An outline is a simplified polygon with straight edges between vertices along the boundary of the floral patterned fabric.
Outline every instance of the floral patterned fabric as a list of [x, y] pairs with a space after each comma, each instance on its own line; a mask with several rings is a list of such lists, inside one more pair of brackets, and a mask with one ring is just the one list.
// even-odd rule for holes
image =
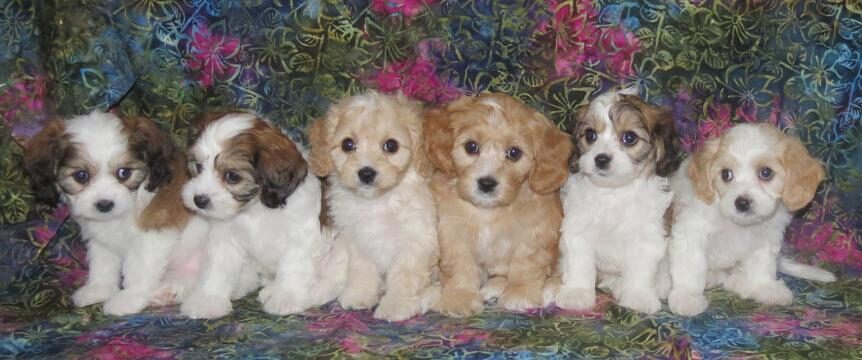
[[[40, 0], [0, 0], [0, 354], [38, 357], [141, 358], [269, 356], [398, 356], [529, 357], [533, 356], [709, 358], [771, 356], [778, 358], [862, 358], [862, 293], [858, 274], [862, 266], [862, 8], [858, 1], [790, 0], [786, 1], [452, 0]], [[794, 220], [786, 235], [787, 252], [802, 260], [819, 263], [839, 272], [842, 280], [829, 286], [787, 278], [798, 300], [791, 307], [765, 308], [718, 290], [710, 291], [711, 310], [689, 320], [664, 312], [648, 318], [619, 308], [603, 297], [594, 312], [576, 314], [551, 308], [522, 315], [495, 309], [463, 321], [432, 314], [395, 325], [374, 321], [368, 312], [345, 311], [331, 304], [296, 316], [276, 317], [263, 314], [253, 298], [242, 299], [233, 315], [218, 321], [190, 321], [177, 316], [176, 308], [155, 309], [138, 316], [108, 318], [96, 307], [73, 309], [68, 295], [86, 277], [86, 255], [76, 228], [64, 209], [48, 212], [33, 203], [20, 167], [20, 143], [37, 131], [47, 118], [103, 109], [152, 117], [181, 144], [186, 144], [191, 121], [203, 111], [236, 106], [261, 113], [300, 138], [305, 124], [342, 96], [370, 89], [399, 92], [433, 105], [467, 94], [492, 91], [509, 93], [539, 109], [563, 128], [570, 125], [578, 109], [601, 92], [618, 85], [637, 86], [648, 101], [671, 108], [686, 151], [740, 122], [770, 122], [795, 135], [827, 166], [829, 176], [811, 206]]]

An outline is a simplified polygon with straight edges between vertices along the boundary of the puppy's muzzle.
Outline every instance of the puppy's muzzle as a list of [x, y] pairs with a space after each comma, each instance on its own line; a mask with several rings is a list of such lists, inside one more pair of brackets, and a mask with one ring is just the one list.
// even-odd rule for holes
[[376, 170], [367, 166], [360, 169], [357, 173], [360, 181], [364, 184], [369, 185], [373, 184], [377, 174]]
[[488, 193], [493, 192], [498, 184], [498, 181], [492, 177], [485, 176], [477, 180], [477, 184], [480, 191], [484, 193]]
[[193, 199], [194, 205], [200, 209], [206, 209], [208, 206], [210, 202], [210, 198], [208, 196], [204, 195], [195, 195]]
[[743, 212], [741, 213], [747, 212], [750, 210], [752, 201], [749, 198], [740, 196], [740, 197], [736, 198], [734, 202], [734, 205], [738, 212]]
[[95, 206], [98, 211], [102, 213], [107, 213], [111, 211], [114, 208], [115, 204], [113, 201], [107, 200], [100, 200], [95, 203]]
[[607, 170], [612, 159], [609, 155], [605, 154], [599, 154], [594, 159], [596, 167], [601, 170]]

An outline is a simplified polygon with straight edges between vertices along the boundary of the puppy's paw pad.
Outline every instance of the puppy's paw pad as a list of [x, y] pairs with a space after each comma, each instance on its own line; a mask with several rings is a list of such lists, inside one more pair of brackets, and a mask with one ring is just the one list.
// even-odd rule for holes
[[268, 285], [261, 290], [258, 297], [264, 311], [271, 314], [278, 315], [287, 315], [301, 312], [310, 306], [303, 298], [302, 296], [293, 292], [285, 290], [280, 287], [272, 285]]
[[556, 298], [556, 305], [561, 308], [570, 310], [583, 311], [592, 310], [595, 306], [595, 300], [596, 296], [595, 289], [588, 289], [569, 287], [561, 287]]
[[450, 289], [444, 288], [440, 299], [438, 312], [451, 317], [466, 317], [480, 313], [484, 310], [484, 305], [481, 296], [479, 292], [465, 289]]
[[393, 296], [384, 295], [381, 299], [373, 315], [374, 318], [392, 322], [406, 320], [420, 314], [422, 303], [420, 297]]
[[706, 310], [708, 306], [708, 301], [702, 293], [675, 291], [671, 291], [668, 297], [668, 305], [671, 311], [676, 314], [686, 316], [694, 316], [699, 314]]
[[106, 301], [119, 291], [118, 287], [112, 286], [88, 285], [79, 289], [72, 295], [72, 299], [75, 305], [79, 307], [82, 307]]
[[105, 302], [103, 306], [103, 313], [110, 315], [122, 316], [140, 312], [142, 310], [146, 307], [149, 301], [149, 297], [147, 294], [138, 292], [131, 292], [124, 290], [117, 293]]
[[530, 309], [539, 308], [543, 305], [544, 295], [543, 290], [541, 287], [530, 285], [508, 285], [499, 299], [499, 304], [505, 309], [513, 311], [524, 311]]
[[233, 310], [229, 299], [225, 297], [221, 297], [192, 294], [181, 306], [181, 313], [193, 319], [213, 319], [222, 317], [228, 314]]

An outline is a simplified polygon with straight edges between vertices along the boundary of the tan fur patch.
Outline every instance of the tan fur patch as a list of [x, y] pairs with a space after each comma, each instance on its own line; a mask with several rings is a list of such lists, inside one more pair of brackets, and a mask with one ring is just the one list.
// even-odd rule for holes
[[172, 159], [170, 166], [173, 174], [171, 181], [167, 184], [161, 187], [149, 204], [143, 211], [138, 219], [138, 223], [141, 228], [145, 230], [153, 230], [167, 228], [172, 228], [181, 229], [185, 227], [193, 213], [185, 207], [182, 201], [181, 195], [182, 187], [188, 181], [188, 176], [186, 170], [186, 161], [185, 156], [180, 155]]

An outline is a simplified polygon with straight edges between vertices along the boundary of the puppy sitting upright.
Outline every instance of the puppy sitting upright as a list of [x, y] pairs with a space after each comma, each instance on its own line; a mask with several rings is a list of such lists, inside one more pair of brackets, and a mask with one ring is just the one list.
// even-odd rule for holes
[[89, 274], [85, 285], [74, 293], [72, 298], [77, 307], [104, 302], [103, 311], [108, 314], [122, 315], [138, 312], [146, 307], [153, 298], [173, 251], [191, 215], [182, 205], [179, 193], [186, 176], [184, 167], [185, 157], [175, 147], [169, 136], [160, 131], [152, 121], [142, 118], [121, 118], [109, 113], [95, 112], [62, 121], [50, 121], [24, 148], [24, 167], [30, 178], [37, 200], [54, 207], [61, 199], [69, 204], [72, 218], [79, 224], [88, 252]]
[[432, 179], [432, 190], [438, 205], [438, 230], [441, 253], [442, 293], [438, 310], [450, 316], [463, 317], [483, 311], [483, 299], [498, 297], [503, 308], [519, 310], [543, 306], [543, 287], [557, 260], [559, 231], [562, 214], [559, 192], [567, 177], [567, 161], [573, 146], [568, 136], [539, 113], [513, 98], [502, 94], [485, 94], [477, 97], [463, 97], [443, 108], [428, 111], [425, 125], [426, 144], [430, 158], [438, 171]]
[[231, 311], [231, 300], [241, 297], [263, 285], [258, 297], [266, 312], [280, 315], [300, 312], [311, 306], [321, 304], [333, 299], [346, 273], [346, 253], [333, 246], [329, 229], [321, 227], [321, 185], [319, 180], [307, 171], [306, 162], [296, 145], [286, 136], [263, 120], [251, 114], [235, 113], [206, 115], [200, 125], [199, 135], [190, 151], [189, 167], [193, 177], [184, 187], [182, 194], [184, 203], [210, 222], [211, 228], [203, 269], [196, 286], [182, 304], [181, 313], [193, 318], [212, 318], [221, 317]]
[[404, 320], [425, 312], [439, 296], [439, 286], [435, 285], [439, 252], [436, 233], [436, 212], [427, 179], [430, 169], [423, 149], [421, 105], [408, 100], [401, 95], [392, 96], [372, 93], [343, 99], [331, 108], [324, 119], [316, 121], [310, 129], [311, 152], [310, 165], [313, 172], [326, 177], [331, 186], [327, 195], [329, 209], [341, 243], [350, 248], [349, 277], [345, 289], [338, 297], [342, 307], [349, 309], [366, 309], [378, 304], [373, 317], [390, 321]]
[[824, 270], [779, 257], [784, 232], [792, 217], [791, 213], [804, 207], [811, 201], [825, 173], [821, 164], [810, 155], [799, 140], [768, 124], [742, 124], [736, 126], [720, 137], [712, 139], [683, 164], [683, 170], [672, 177], [675, 219], [670, 242], [670, 266], [673, 286], [667, 301], [672, 312], [683, 315], [695, 315], [704, 311], [709, 303], [703, 293], [705, 288], [719, 285], [744, 298], [749, 298], [765, 304], [787, 305], [791, 303], [793, 294], [783, 281], [776, 277], [778, 271], [799, 277], [827, 282], [834, 280], [834, 275]]
[[560, 246], [562, 257], [560, 263], [563, 283], [555, 301], [559, 307], [578, 310], [592, 309], [595, 304], [595, 292], [597, 276], [601, 286], [610, 288], [613, 296], [622, 306], [650, 314], [661, 309], [660, 296], [665, 296], [670, 286], [666, 268], [659, 269], [667, 249], [666, 232], [670, 224], [663, 218], [670, 206], [672, 197], [666, 177], [679, 166], [678, 154], [679, 146], [670, 113], [642, 101], [629, 90], [605, 93], [593, 100], [577, 121], [574, 134], [580, 157], [572, 156], [570, 169], [573, 173], [563, 190], [564, 217]]

